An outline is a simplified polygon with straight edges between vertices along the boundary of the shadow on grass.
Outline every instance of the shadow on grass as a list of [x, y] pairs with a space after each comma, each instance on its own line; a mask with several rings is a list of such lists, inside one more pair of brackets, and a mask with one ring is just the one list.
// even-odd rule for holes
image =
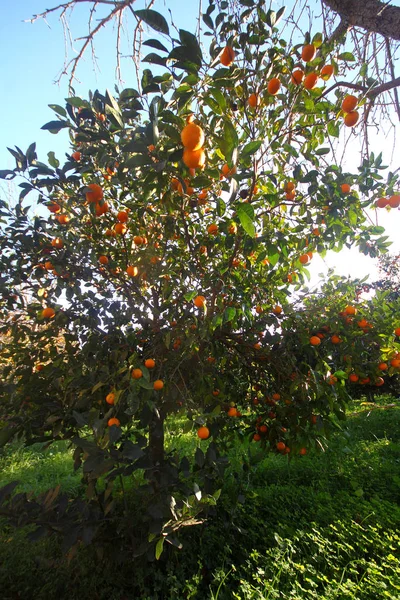
[[[133, 571], [131, 561], [116, 566], [111, 556], [99, 564], [95, 561], [93, 548], [83, 548], [69, 567], [63, 560], [58, 541], [46, 539], [33, 546], [28, 543], [22, 532], [14, 532], [4, 524], [0, 554], [0, 586], [5, 593], [4, 598], [90, 600], [125, 600], [133, 598], [144, 600], [216, 599], [223, 600], [288, 599], [295, 600], [393, 600], [400, 597], [399, 531], [400, 527], [400, 408], [389, 409], [376, 409], [351, 415], [342, 432], [335, 435], [327, 452], [323, 454], [313, 453], [290, 461], [280, 456], [268, 456], [246, 473], [240, 471], [240, 449], [235, 450], [235, 469], [230, 470], [216, 515], [206, 524], [183, 532], [180, 538], [185, 548], [179, 552], [169, 547], [154, 565], [137, 562]], [[187, 451], [186, 436], [183, 431], [180, 446]], [[28, 466], [37, 471], [37, 464]], [[131, 517], [140, 519], [140, 513]]]

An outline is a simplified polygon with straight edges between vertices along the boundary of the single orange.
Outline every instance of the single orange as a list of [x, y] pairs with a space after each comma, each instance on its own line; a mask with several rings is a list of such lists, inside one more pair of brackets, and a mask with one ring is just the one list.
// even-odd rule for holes
[[338, 335], [334, 334], [331, 338], [331, 342], [336, 345], [342, 343], [342, 340]]
[[256, 433], [253, 436], [253, 440], [257, 442], [261, 440], [261, 438], [260, 434]]
[[61, 249], [64, 247], [64, 243], [62, 239], [58, 237], [55, 237], [51, 242], [52, 247], [56, 248], [57, 249]]
[[202, 308], [205, 306], [206, 300], [204, 296], [200, 295], [195, 297], [193, 302], [197, 308]]
[[346, 194], [350, 192], [351, 190], [350, 184], [344, 183], [341, 185], [341, 189], [342, 193]]
[[358, 98], [353, 95], [348, 95], [343, 99], [341, 107], [344, 112], [349, 113], [350, 113], [355, 110], [356, 107], [358, 103]]
[[55, 311], [54, 309], [50, 307], [47, 307], [43, 309], [42, 313], [42, 317], [46, 319], [50, 319], [54, 317], [55, 315]]
[[104, 265], [108, 264], [109, 261], [107, 256], [103, 255], [102, 254], [99, 258], [99, 260], [100, 264]]
[[311, 336], [309, 341], [312, 346], [316, 346], [320, 345], [321, 341], [320, 337], [316, 336]]
[[206, 426], [202, 426], [197, 430], [197, 434], [199, 438], [203, 440], [208, 439], [210, 435], [210, 431], [209, 430]]
[[358, 111], [353, 111], [345, 115], [345, 117], [344, 122], [347, 127], [353, 127], [358, 124], [359, 119], [359, 115]]
[[353, 373], [352, 372], [349, 376], [349, 381], [352, 381], [350, 382], [355, 383], [359, 381], [359, 376], [357, 374]]
[[301, 69], [296, 69], [292, 72], [291, 77], [291, 83], [295, 85], [299, 85], [301, 84], [303, 80], [305, 75], [303, 70]]
[[194, 151], [201, 149], [204, 145], [205, 137], [203, 129], [198, 125], [193, 122], [193, 114], [187, 118], [187, 125], [183, 129], [181, 133], [181, 140], [184, 147], [189, 150]]
[[345, 308], [345, 310], [344, 312], [348, 315], [355, 315], [357, 312], [357, 308], [353, 306], [349, 305]]
[[121, 223], [126, 223], [128, 220], [128, 212], [124, 210], [120, 211], [119, 211], [117, 215], [117, 220]]
[[398, 327], [394, 330], [394, 334], [398, 337], [400, 337], [400, 327]]
[[251, 108], [255, 109], [259, 104], [259, 98], [258, 94], [253, 93], [249, 96], [248, 100], [248, 104]]
[[326, 65], [321, 69], [320, 73], [320, 77], [324, 80], [326, 81], [330, 79], [334, 72], [334, 68], [333, 65]]
[[189, 168], [194, 168], [194, 169], [203, 167], [205, 165], [206, 157], [204, 150], [202, 148], [195, 150], [190, 150], [185, 148], [183, 153], [183, 157], [182, 159], [185, 165]]
[[301, 56], [302, 60], [306, 62], [310, 62], [311, 61], [315, 58], [316, 54], [316, 49], [314, 45], [312, 44], [308, 44], [304, 46], [303, 45]]
[[154, 381], [153, 386], [154, 390], [158, 391], [164, 388], [164, 382], [161, 380], [159, 379]]
[[235, 52], [232, 47], [228, 46], [226, 46], [222, 51], [219, 57], [220, 61], [224, 66], [228, 67], [234, 62], [235, 56]]
[[209, 225], [207, 229], [208, 234], [213, 235], [217, 235], [218, 233], [218, 225], [214, 223], [213, 223]]
[[130, 266], [127, 267], [126, 272], [130, 277], [136, 277], [138, 274], [138, 268], [135, 266], [130, 265]]
[[106, 403], [111, 404], [109, 405], [114, 405], [115, 401], [115, 394], [112, 392], [110, 392], [106, 397]]
[[120, 422], [118, 418], [114, 417], [108, 420], [107, 424], [109, 427], [114, 426], [114, 425], [118, 427], [120, 426]]
[[93, 183], [86, 186], [92, 191], [87, 192], [86, 195], [86, 200], [89, 202], [99, 202], [103, 197], [103, 191], [100, 185], [96, 184], [97, 183]]
[[388, 203], [391, 208], [398, 208], [400, 205], [400, 195], [392, 195], [389, 199]]
[[383, 378], [382, 377], [378, 377], [375, 381], [375, 386], [379, 387], [383, 385], [385, 382]]
[[56, 215], [56, 220], [60, 223], [58, 224], [64, 225], [68, 224], [70, 220], [69, 216], [64, 214], [60, 214], [62, 215]]
[[307, 75], [304, 80], [304, 86], [307, 90], [311, 90], [315, 88], [317, 86], [318, 80], [318, 74], [313, 72]]
[[140, 379], [143, 375], [142, 370], [139, 368], [135, 368], [134, 370], [133, 368], [131, 375], [133, 379]]
[[379, 362], [378, 368], [380, 371], [384, 371], [388, 369], [388, 366], [386, 362], [381, 362], [380, 364]]
[[281, 452], [285, 451], [286, 447], [285, 443], [283, 442], [278, 442], [276, 445], [277, 450]]
[[387, 206], [389, 203], [389, 199], [382, 197], [378, 199], [375, 205], [375, 206], [379, 208], [383, 208]]
[[236, 417], [238, 412], [236, 408], [234, 407], [230, 407], [227, 413], [227, 415], [230, 417]]
[[277, 315], [280, 315], [281, 314], [283, 309], [279, 305], [275, 305], [273, 309], [272, 310], [273, 313]]
[[72, 159], [78, 162], [81, 160], [81, 152], [77, 151], [71, 154]]
[[47, 207], [50, 212], [54, 214], [60, 212], [61, 208], [61, 207], [58, 203], [54, 202], [51, 202]]
[[307, 449], [304, 447], [303, 447], [299, 450], [299, 454], [302, 456], [306, 455], [307, 453]]
[[299, 262], [304, 265], [308, 263], [310, 259], [309, 258], [308, 254], [304, 254], [299, 257]]
[[268, 83], [267, 87], [268, 93], [272, 95], [275, 95], [279, 92], [281, 85], [279, 78], [272, 78]]
[[119, 222], [114, 225], [114, 229], [115, 233], [119, 235], [123, 235], [127, 232], [127, 228], [126, 224], [122, 223]]
[[230, 177], [236, 174], [237, 169], [234, 165], [231, 169], [228, 164], [224, 164], [221, 170], [222, 175], [225, 177]]
[[146, 359], [144, 363], [145, 367], [148, 369], [152, 369], [154, 368], [156, 363], [155, 363], [154, 359]]

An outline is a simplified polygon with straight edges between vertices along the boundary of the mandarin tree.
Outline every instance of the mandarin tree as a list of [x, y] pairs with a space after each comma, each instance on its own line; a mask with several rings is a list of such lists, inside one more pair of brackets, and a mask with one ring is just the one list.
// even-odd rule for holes
[[[175, 534], [181, 526], [198, 522], [196, 515], [216, 503], [226, 461], [220, 453], [228, 449], [237, 430], [247, 443], [258, 443], [264, 450], [299, 456], [311, 445], [323, 447], [332, 412], [342, 417], [348, 396], [350, 370], [342, 366], [344, 348], [358, 360], [360, 343], [376, 362], [395, 356], [394, 322], [379, 332], [361, 310], [360, 322], [346, 329], [340, 317], [322, 310], [320, 297], [299, 300], [313, 254], [354, 246], [374, 257], [388, 246], [382, 229], [369, 223], [365, 211], [379, 196], [396, 193], [396, 174], [383, 179], [381, 157], [370, 156], [355, 174], [342, 171], [330, 155], [330, 144], [342, 128], [344, 90], [324, 95], [326, 80], [318, 75], [325, 63], [331, 64], [335, 45], [317, 33], [311, 40], [318, 54], [301, 59], [303, 43], [293, 48], [281, 38], [278, 26], [281, 15], [246, 2], [240, 12], [205, 19], [214, 34], [206, 55], [193, 34], [180, 29], [178, 41], [171, 37], [167, 20], [154, 10], [140, 11], [140, 17], [164, 36], [147, 42], [154, 50], [143, 61], [157, 66], [143, 69], [140, 90], [125, 88], [116, 94], [95, 92], [87, 98], [69, 97], [65, 106], [51, 105], [57, 116], [43, 127], [53, 133], [68, 130], [71, 147], [64, 162], [49, 153], [48, 165], [38, 160], [34, 143], [26, 151], [10, 150], [16, 161], [15, 169], [0, 172], [2, 178], [24, 177], [15, 209], [2, 200], [1, 275], [3, 332], [7, 331], [9, 362], [3, 369], [2, 392], [12, 410], [0, 433], [1, 443], [20, 435], [27, 443], [69, 440], [74, 450], [75, 469], [82, 468], [85, 499], [67, 501], [57, 490], [34, 502], [20, 494], [6, 503], [6, 513], [21, 524], [41, 521], [39, 532], [63, 531], [66, 546], [114, 539], [117, 529], [120, 554], [162, 553], [164, 541], [180, 546]], [[198, 449], [186, 458], [165, 448], [165, 426], [178, 437], [177, 421], [184, 417]], [[132, 520], [124, 481], [142, 475], [146, 483], [134, 489], [142, 508], [139, 520]], [[32, 220], [26, 197], [36, 194], [41, 208]], [[363, 380], [376, 374], [354, 362], [352, 368]], [[338, 302], [343, 311], [354, 299], [347, 287]], [[314, 77], [312, 87], [291, 75], [298, 70]], [[378, 335], [385, 337], [389, 353], [377, 352]], [[342, 184], [350, 184], [350, 192], [343, 195]], [[342, 342], [331, 345], [333, 334]], [[322, 343], [309, 343], [316, 335]]]

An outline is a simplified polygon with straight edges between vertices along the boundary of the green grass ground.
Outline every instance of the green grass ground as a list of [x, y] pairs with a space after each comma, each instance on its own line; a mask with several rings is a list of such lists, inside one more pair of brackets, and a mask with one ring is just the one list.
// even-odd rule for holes
[[[343, 431], [335, 434], [326, 453], [313, 453], [290, 461], [280, 456], [268, 456], [259, 462], [257, 445], [253, 443], [249, 469], [240, 469], [241, 444], [233, 450], [234, 468], [229, 471], [216, 515], [206, 524], [186, 531], [179, 537], [185, 546], [180, 552], [171, 548], [152, 566], [140, 564], [117, 566], [109, 560], [95, 563], [92, 549], [83, 549], [69, 565], [65, 562], [57, 539], [44, 539], [34, 545], [26, 539], [26, 532], [12, 530], [4, 521], [0, 526], [0, 589], [2, 599], [47, 600], [64, 598], [82, 600], [139, 598], [145, 600], [179, 599], [302, 600], [400, 600], [400, 402], [388, 399], [395, 407], [369, 409], [358, 402], [353, 405]], [[66, 445], [62, 443], [45, 450], [39, 446], [26, 450], [16, 444], [0, 455], [0, 486], [15, 479], [21, 480], [20, 491], [40, 492], [61, 482], [62, 488], [74, 495], [80, 492], [80, 475], [72, 473], [72, 460]], [[178, 445], [185, 450], [193, 443], [193, 435], [182, 432]]]

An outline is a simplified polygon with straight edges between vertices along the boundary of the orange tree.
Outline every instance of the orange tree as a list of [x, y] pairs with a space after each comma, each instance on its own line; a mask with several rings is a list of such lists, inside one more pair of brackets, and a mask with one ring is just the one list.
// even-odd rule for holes
[[[373, 257], [388, 246], [382, 228], [369, 224], [365, 211], [379, 196], [396, 197], [396, 175], [383, 179], [381, 157], [366, 159], [356, 175], [332, 163], [331, 147], [342, 126], [356, 126], [362, 96], [346, 97], [335, 87], [335, 95], [324, 94], [325, 82], [349, 60], [318, 34], [291, 48], [279, 35], [278, 22], [280, 14], [243, 0], [241, 12], [213, 14], [213, 4], [203, 18], [213, 37], [206, 57], [194, 35], [181, 29], [178, 40], [171, 37], [166, 19], [151, 9], [136, 14], [164, 37], [146, 41], [153, 50], [143, 61], [158, 66], [143, 70], [140, 91], [129, 88], [115, 94], [94, 92], [88, 100], [71, 96], [64, 107], [51, 105], [57, 116], [43, 127], [53, 133], [68, 129], [72, 147], [63, 164], [50, 152], [48, 165], [38, 161], [33, 143], [26, 152], [11, 149], [17, 167], [0, 172], [2, 178], [24, 177], [15, 210], [2, 201], [1, 270], [3, 334], [7, 334], [7, 363], [3, 367], [1, 444], [19, 435], [29, 443], [71, 440], [76, 470], [82, 468], [85, 497], [69, 501], [56, 489], [35, 501], [20, 494], [12, 496], [14, 484], [2, 489], [3, 513], [20, 524], [38, 523], [37, 536], [48, 531], [63, 532], [66, 548], [102, 539], [138, 555], [151, 550], [159, 557], [165, 541], [180, 546], [175, 534], [179, 527], [197, 522], [196, 515], [216, 503], [226, 462], [222, 454], [231, 446], [234, 434], [274, 452], [293, 455], [306, 453], [311, 443], [323, 446], [333, 414], [342, 417], [351, 386], [361, 378], [380, 384], [379, 364], [389, 361], [387, 372], [392, 375], [399, 367], [395, 315], [386, 311], [382, 327], [372, 327], [367, 313], [357, 320], [353, 286], [334, 282], [324, 296], [304, 294], [302, 288], [313, 253], [354, 245]], [[198, 445], [193, 457], [183, 457], [164, 441], [166, 423], [173, 439], [181, 419], [186, 420]], [[36, 191], [42, 210], [31, 220], [25, 198]], [[128, 491], [131, 478], [135, 483], [134, 496]]]

